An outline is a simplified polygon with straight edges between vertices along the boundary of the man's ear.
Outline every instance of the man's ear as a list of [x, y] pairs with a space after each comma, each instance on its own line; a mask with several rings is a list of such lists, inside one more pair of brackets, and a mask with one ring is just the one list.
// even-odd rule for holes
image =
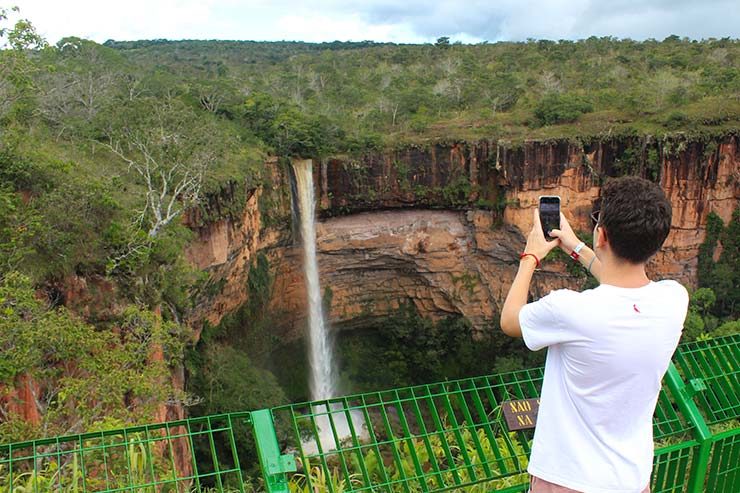
[[599, 249], [603, 249], [608, 243], [608, 239], [606, 231], [602, 226], [596, 226], [596, 232], [594, 240], [596, 242], [594, 246]]

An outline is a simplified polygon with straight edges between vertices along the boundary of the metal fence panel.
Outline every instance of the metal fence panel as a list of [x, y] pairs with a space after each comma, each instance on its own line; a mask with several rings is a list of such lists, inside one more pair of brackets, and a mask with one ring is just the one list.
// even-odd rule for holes
[[[244, 462], [244, 453], [259, 458], [263, 489], [271, 493], [432, 492], [453, 490], [477, 493], [496, 491], [506, 493], [525, 492], [528, 484], [527, 467], [533, 430], [509, 431], [501, 409], [506, 401], [539, 398], [544, 369], [534, 369], [354, 395], [263, 410], [194, 418], [173, 422], [10, 444], [0, 446], [0, 490], [15, 493], [155, 493], [166, 492], [252, 493], [242, 470], [257, 465]], [[740, 334], [728, 337], [680, 345], [665, 379], [652, 421], [656, 446], [651, 488], [654, 493], [718, 492], [737, 493], [740, 482], [740, 390], [738, 370], [740, 355]]]
[[225, 414], [95, 433], [91, 433], [31, 441], [0, 446], [0, 490], [15, 493], [52, 493], [133, 492], [138, 493], [207, 491], [210, 487], [218, 491], [243, 491], [243, 480], [237, 452], [238, 437], [234, 432], [234, 424], [249, 419], [249, 413]]

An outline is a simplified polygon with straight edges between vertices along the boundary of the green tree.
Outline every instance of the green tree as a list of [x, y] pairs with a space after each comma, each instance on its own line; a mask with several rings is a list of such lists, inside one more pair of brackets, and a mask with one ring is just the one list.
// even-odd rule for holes
[[714, 264], [713, 257], [719, 238], [724, 228], [723, 220], [713, 211], [707, 215], [705, 230], [705, 241], [700, 245], [698, 255], [698, 271], [697, 273], [699, 285], [703, 287], [709, 287], [713, 283], [712, 274], [712, 269]]
[[582, 97], [571, 94], [548, 94], [541, 99], [535, 107], [534, 114], [540, 125], [547, 125], [574, 121], [581, 115], [593, 111], [593, 105]]
[[[40, 50], [46, 47], [46, 42], [38, 33], [33, 25], [27, 19], [20, 19], [12, 26], [7, 25], [9, 10], [0, 6], [0, 123], [13, 111], [23, 111], [33, 96], [34, 82], [34, 77], [38, 72], [38, 66], [28, 55], [29, 51]], [[12, 8], [10, 12], [18, 12], [19, 8]]]
[[721, 316], [729, 316], [733, 318], [740, 318], [740, 272], [740, 230], [740, 208], [736, 208], [733, 212], [732, 216], [721, 236], [721, 240], [723, 249], [718, 262], [713, 271], [713, 276], [716, 281], [715, 291], [717, 295], [717, 314]]
[[[228, 344], [211, 341], [200, 345], [198, 352], [192, 352], [190, 357], [188, 385], [189, 391], [196, 395], [199, 402], [192, 410], [193, 416], [208, 415], [239, 411], [270, 408], [289, 402], [272, 372], [256, 367], [244, 351]], [[236, 433], [246, 439], [237, 441], [238, 455], [243, 468], [251, 475], [258, 474], [257, 459], [255, 455], [252, 434], [245, 423], [234, 423]], [[215, 438], [215, 445], [219, 450], [230, 451], [232, 446], [227, 436], [222, 434]], [[202, 448], [197, 455], [201, 457], [210, 457], [210, 447], [202, 441], [196, 444], [196, 449]], [[229, 452], [225, 457], [232, 457]]]
[[273, 122], [282, 109], [282, 105], [269, 94], [261, 92], [258, 92], [249, 96], [244, 103], [242, 110], [243, 118], [250, 129], [257, 135], [266, 141], [270, 141], [274, 139], [273, 130]]
[[42, 229], [40, 217], [33, 209], [24, 205], [18, 194], [0, 186], [0, 275], [18, 269], [23, 262], [33, 251], [32, 243], [35, 235]]
[[717, 337], [721, 337], [726, 336], [735, 335], [740, 333], [740, 320], [733, 320], [725, 322], [718, 327], [714, 332], [713, 330], [712, 336]]
[[42, 420], [36, 428], [21, 425], [19, 417], [10, 413], [8, 407], [0, 407], [0, 440], [6, 442], [57, 434], [79, 433], [86, 430], [131, 424], [150, 419], [154, 410], [165, 403], [184, 399], [184, 395], [173, 387], [167, 376], [169, 365], [181, 358], [183, 336], [177, 324], [164, 322], [155, 314], [134, 308], [127, 309], [118, 321], [118, 330], [100, 331], [80, 320], [62, 307], [52, 308], [38, 299], [29, 278], [16, 272], [9, 272], [0, 279], [0, 348], [4, 356], [0, 360], [0, 383], [7, 393], [23, 375], [30, 379], [36, 391], [34, 401], [26, 404], [35, 407]]
[[443, 48], [445, 49], [450, 47], [450, 38], [446, 36], [445, 36], [437, 38], [435, 43], [435, 47], [439, 48]]
[[118, 110], [118, 118], [106, 129], [107, 139], [103, 144], [113, 155], [120, 159], [129, 171], [137, 174], [143, 185], [143, 204], [138, 214], [137, 223], [147, 228], [149, 237], [154, 238], [186, 209], [199, 203], [206, 174], [223, 154], [225, 141], [233, 136], [219, 132], [213, 116], [202, 118], [179, 99], [171, 95], [163, 99], [141, 98]]
[[709, 288], [699, 288], [691, 295], [690, 304], [695, 311], [701, 315], [709, 314], [715, 303], [717, 298], [713, 290]]
[[700, 335], [704, 333], [705, 328], [705, 324], [700, 314], [693, 310], [689, 310], [685, 319], [682, 339], [685, 341], [695, 341]]
[[[698, 263], [698, 277], [700, 286], [712, 289], [716, 295], [713, 312], [716, 316], [738, 318], [738, 306], [740, 306], [740, 275], [737, 266], [740, 261], [740, 209], [735, 209], [730, 220], [726, 226], [715, 212], [710, 212], [707, 218], [705, 241], [700, 245]], [[721, 245], [722, 251], [717, 262], [714, 261], [716, 249]]]
[[45, 57], [45, 62], [50, 66], [36, 77], [37, 85], [37, 100], [38, 112], [56, 132], [57, 137], [68, 136], [83, 139], [98, 139], [102, 134], [102, 127], [117, 115], [123, 101], [129, 100], [142, 89], [136, 87], [138, 79], [124, 73], [128, 67], [125, 59], [116, 51], [91, 41], [73, 37], [65, 37], [57, 43], [52, 55]]

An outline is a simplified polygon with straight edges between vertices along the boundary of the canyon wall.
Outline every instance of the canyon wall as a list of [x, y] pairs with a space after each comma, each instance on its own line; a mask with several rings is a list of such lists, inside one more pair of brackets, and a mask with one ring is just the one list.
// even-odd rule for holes
[[[479, 331], [492, 327], [517, 264], [539, 195], [558, 194], [575, 230], [591, 233], [589, 215], [604, 179], [629, 173], [658, 181], [674, 205], [673, 227], [663, 249], [648, 265], [652, 278], [675, 278], [689, 286], [696, 285], [698, 248], [703, 240], [707, 214], [712, 210], [728, 223], [740, 195], [740, 153], [737, 134], [714, 139], [656, 141], [649, 138], [623, 137], [580, 143], [566, 141], [530, 142], [515, 146], [489, 141], [470, 143], [444, 143], [367, 154], [359, 158], [335, 158], [316, 161], [313, 173], [319, 199], [317, 242], [322, 285], [331, 304], [330, 321], [341, 328], [360, 325], [397, 307], [400, 302], [413, 302], [423, 315], [434, 318], [452, 314], [465, 314]], [[291, 232], [290, 177], [286, 167], [273, 160], [268, 163], [272, 178], [270, 187], [251, 190], [241, 217], [223, 218], [196, 229], [198, 237], [187, 252], [194, 265], [210, 271], [221, 289], [199, 307], [196, 317], [214, 323], [247, 300], [246, 281], [252, 259], [260, 251], [269, 258], [273, 276], [271, 315], [277, 335], [298, 338], [304, 326], [305, 293], [299, 248]], [[585, 276], [567, 272], [565, 261], [551, 261], [535, 276], [534, 297], [558, 287], [583, 285]], [[264, 193], [272, 195], [270, 211], [260, 211], [259, 203]], [[283, 218], [266, 227], [262, 217], [265, 212]]]

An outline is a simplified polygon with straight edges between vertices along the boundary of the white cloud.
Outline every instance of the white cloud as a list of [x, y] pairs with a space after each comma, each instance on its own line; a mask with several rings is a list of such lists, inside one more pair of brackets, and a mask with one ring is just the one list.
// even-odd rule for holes
[[84, 0], [69, 0], [65, 2], [33, 0], [24, 0], [20, 5], [22, 15], [30, 19], [41, 33], [46, 36], [49, 41], [54, 42], [65, 36], [77, 36], [89, 38], [99, 42], [110, 38], [119, 39], [134, 39], [164, 37], [178, 38], [185, 37], [200, 37], [208, 33], [209, 22], [214, 1], [186, 0], [129, 0], [125, 2], [111, 2]]
[[653, 37], [661, 39], [669, 34], [696, 38], [739, 36], [740, 13], [735, 0], [613, 0], [606, 2], [595, 0], [470, 0], [466, 2], [418, 0], [324, 0], [305, 1], [275, 0], [129, 0], [125, 2], [109, 2], [98, 0], [10, 0], [20, 6], [23, 17], [29, 18], [50, 43], [69, 35], [84, 37], [100, 42], [110, 38], [121, 40], [160, 38], [179, 39], [232, 39], [321, 41], [370, 39], [378, 41], [411, 42], [434, 41], [439, 35], [466, 42], [508, 40], [523, 40], [528, 38], [571, 39], [608, 35], [638, 39]]
[[425, 42], [424, 38], [414, 33], [409, 27], [402, 24], [371, 24], [360, 19], [359, 15], [352, 15], [330, 16], [318, 13], [313, 14], [306, 13], [286, 15], [278, 18], [276, 22], [277, 32], [283, 33], [283, 38], [292, 40], [296, 39], [306, 41], [315, 42], [339, 40], [363, 41], [368, 40], [394, 42]]

